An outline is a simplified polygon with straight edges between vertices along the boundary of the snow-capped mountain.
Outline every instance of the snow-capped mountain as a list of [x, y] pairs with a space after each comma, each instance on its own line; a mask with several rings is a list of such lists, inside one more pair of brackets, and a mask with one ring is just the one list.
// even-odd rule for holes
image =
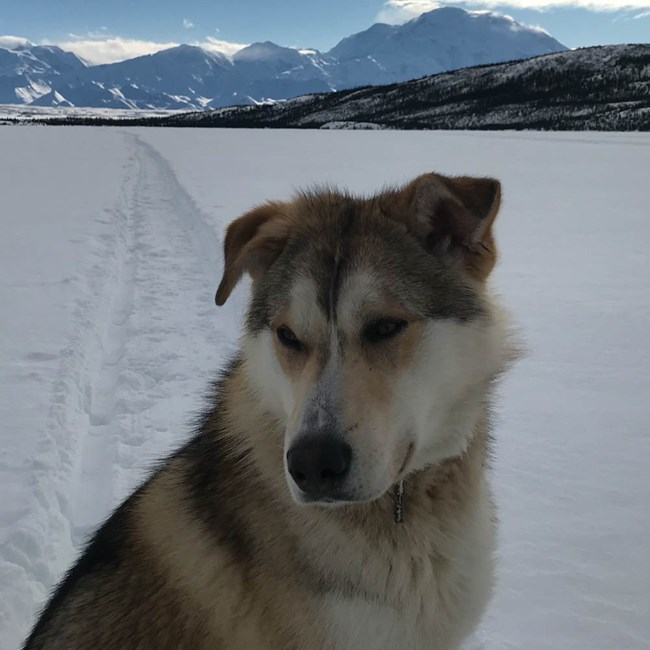
[[345, 38], [328, 53], [338, 61], [340, 78], [350, 85], [360, 85], [371, 75], [373, 84], [399, 82], [441, 72], [479, 65], [519, 59], [566, 50], [567, 48], [542, 30], [523, 26], [511, 18], [487, 12], [468, 12], [460, 8], [444, 7], [424, 14], [400, 26], [376, 24], [367, 30]]
[[58, 84], [63, 77], [68, 78], [86, 69], [86, 64], [73, 53], [67, 52], [56, 46], [42, 46], [34, 45], [21, 39], [15, 39], [15, 42], [3, 40], [0, 46], [0, 103], [14, 103], [18, 101], [28, 104], [41, 97], [52, 92], [52, 87]]
[[[223, 54], [187, 45], [181, 45], [151, 55], [147, 55], [116, 63], [90, 67], [82, 74], [62, 78], [54, 90], [77, 106], [88, 106], [114, 108], [159, 108], [172, 109], [205, 107], [212, 101], [218, 89], [229, 87], [233, 74], [233, 62]], [[39, 98], [34, 103], [41, 106], [50, 105], [51, 94]]]
[[88, 66], [76, 56], [52, 46], [35, 46], [22, 42], [11, 49], [0, 44], [0, 104], [21, 102], [41, 106], [88, 106], [102, 108], [179, 109], [201, 109], [285, 99], [305, 94], [402, 81], [467, 66], [526, 58], [567, 49], [542, 30], [523, 26], [509, 18], [485, 12], [467, 12], [461, 9], [441, 8], [427, 13], [400, 26], [376, 24], [367, 30], [344, 39], [328, 53], [282, 47], [271, 42], [255, 43], [239, 51], [231, 57], [194, 46], [182, 45], [150, 55], [108, 65]]
[[[243, 128], [414, 129], [493, 129], [635, 131], [650, 131], [650, 65], [650, 44], [593, 47], [550, 54], [526, 60], [460, 69], [401, 83], [301, 97], [271, 105], [231, 107], [141, 120], [133, 119], [131, 125]], [[85, 123], [115, 124], [120, 122], [104, 119]], [[77, 123], [71, 115], [61, 123]]]

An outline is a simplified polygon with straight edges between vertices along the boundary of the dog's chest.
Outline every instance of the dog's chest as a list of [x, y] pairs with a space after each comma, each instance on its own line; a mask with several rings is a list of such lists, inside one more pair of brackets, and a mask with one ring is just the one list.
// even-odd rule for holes
[[438, 645], [432, 645], [433, 638], [439, 638], [441, 630], [430, 615], [416, 616], [414, 612], [399, 611], [391, 606], [374, 603], [359, 599], [330, 600], [327, 605], [327, 634], [330, 644], [326, 646], [334, 650], [371, 650], [385, 649], [416, 650], [430, 650]]
[[328, 597], [325, 609], [325, 626], [330, 644], [325, 647], [335, 650], [448, 650], [457, 648], [460, 641], [472, 631], [480, 619], [490, 596], [492, 580], [492, 562], [488, 555], [483, 561], [474, 561], [450, 569], [443, 575], [433, 574], [420, 581], [419, 588], [390, 604], [360, 596], [353, 598]]
[[493, 580], [493, 559], [495, 528], [486, 501], [463, 527], [454, 531], [453, 540], [444, 557], [437, 555], [431, 557], [431, 561], [393, 558], [389, 572], [383, 573], [379, 563], [374, 564], [369, 558], [358, 578], [366, 594], [353, 597], [328, 596], [323, 611], [329, 644], [325, 647], [335, 650], [453, 650], [476, 627], [490, 598]]

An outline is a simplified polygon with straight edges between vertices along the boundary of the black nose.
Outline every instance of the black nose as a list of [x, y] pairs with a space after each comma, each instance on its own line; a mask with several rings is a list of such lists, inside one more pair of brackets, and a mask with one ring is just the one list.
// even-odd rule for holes
[[317, 499], [327, 497], [336, 498], [339, 489], [349, 470], [352, 456], [352, 452], [350, 446], [333, 438], [316, 442], [303, 442], [292, 447], [287, 454], [288, 471], [298, 487], [312, 498]]

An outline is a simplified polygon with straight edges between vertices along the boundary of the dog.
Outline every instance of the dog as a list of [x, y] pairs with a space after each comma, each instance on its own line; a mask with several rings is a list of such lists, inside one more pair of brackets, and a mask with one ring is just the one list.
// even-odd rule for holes
[[490, 409], [495, 382], [513, 359], [507, 322], [489, 290], [488, 278], [497, 258], [493, 226], [501, 201], [501, 183], [491, 178], [451, 177], [429, 172], [402, 186], [362, 198], [327, 187], [299, 193], [292, 200], [271, 202], [252, 209], [229, 225], [224, 244], [224, 271], [215, 302], [222, 306], [244, 273], [252, 277], [252, 293], [239, 352], [212, 387], [209, 405], [191, 440], [169, 458], [103, 524], [55, 592], [23, 647], [29, 650], [221, 649], [252, 650], [448, 650], [457, 648], [479, 623], [493, 589], [496, 516], [488, 480], [490, 457]]

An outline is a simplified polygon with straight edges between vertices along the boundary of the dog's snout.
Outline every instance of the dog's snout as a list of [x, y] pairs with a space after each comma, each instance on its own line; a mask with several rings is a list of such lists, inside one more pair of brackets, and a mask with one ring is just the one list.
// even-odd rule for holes
[[287, 452], [287, 464], [289, 473], [300, 490], [315, 500], [326, 498], [336, 499], [341, 485], [348, 473], [352, 457], [352, 451], [349, 445], [339, 440], [333, 439], [318, 441], [305, 441], [294, 446]]

